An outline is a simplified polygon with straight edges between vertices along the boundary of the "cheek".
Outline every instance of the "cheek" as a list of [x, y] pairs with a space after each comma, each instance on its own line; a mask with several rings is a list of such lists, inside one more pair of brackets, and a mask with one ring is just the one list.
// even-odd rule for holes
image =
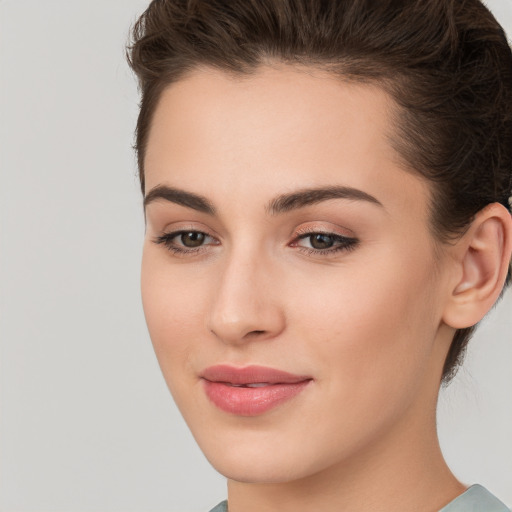
[[380, 401], [383, 393], [395, 394], [398, 400], [403, 391], [404, 382], [410, 391], [420, 379], [421, 372], [426, 370], [436, 330], [433, 294], [432, 265], [419, 252], [408, 254], [398, 251], [380, 254], [379, 266], [362, 260], [356, 265], [339, 269], [339, 275], [336, 280], [323, 283], [319, 276], [307, 286], [309, 293], [295, 297], [290, 311], [295, 318], [291, 323], [301, 327], [296, 331], [309, 338], [308, 343], [314, 350], [312, 356], [330, 368], [325, 374], [340, 393], [347, 392], [347, 400], [356, 401], [362, 394]]
[[[422, 401], [423, 385], [430, 371], [432, 345], [435, 337], [435, 318], [430, 306], [429, 271], [428, 264], [412, 273], [404, 272], [403, 260], [393, 258], [385, 265], [387, 272], [365, 270], [360, 272], [353, 268], [335, 284], [325, 287], [318, 281], [308, 294], [295, 297], [291, 315], [296, 315], [290, 322], [297, 338], [306, 346], [303, 356], [315, 363], [322, 398], [311, 409], [310, 423], [315, 424], [316, 436], [336, 441], [319, 448], [308, 436], [301, 441], [304, 450], [314, 454], [325, 448], [325, 457], [348, 456], [371, 439], [378, 437]], [[333, 444], [339, 447], [339, 453], [332, 450]], [[323, 422], [316, 422], [317, 417], [325, 418]]]
[[142, 300], [145, 317], [153, 346], [159, 363], [165, 378], [182, 372], [188, 365], [195, 346], [200, 343], [200, 333], [204, 329], [207, 292], [204, 281], [198, 280], [188, 281], [178, 267], [171, 266], [162, 255], [149, 248], [144, 250], [142, 262], [141, 277], [141, 286]]

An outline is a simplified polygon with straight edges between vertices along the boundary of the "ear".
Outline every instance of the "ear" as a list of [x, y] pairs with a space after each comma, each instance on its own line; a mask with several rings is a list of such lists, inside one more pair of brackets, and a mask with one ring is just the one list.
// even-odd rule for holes
[[498, 203], [492, 203], [477, 213], [468, 230], [457, 243], [454, 249], [457, 271], [452, 274], [456, 277], [450, 284], [450, 294], [444, 312], [443, 319], [446, 324], [456, 329], [469, 327], [479, 322], [492, 307], [498, 298], [503, 287], [510, 264], [512, 249], [512, 216], [504, 206]]

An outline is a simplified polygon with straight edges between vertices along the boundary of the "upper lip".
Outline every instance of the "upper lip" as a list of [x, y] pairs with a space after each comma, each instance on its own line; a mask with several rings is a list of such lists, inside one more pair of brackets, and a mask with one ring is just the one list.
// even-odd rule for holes
[[214, 382], [224, 382], [234, 384], [243, 384], [266, 383], [272, 384], [287, 383], [296, 383], [313, 379], [309, 376], [292, 374], [288, 372], [268, 367], [252, 365], [239, 368], [227, 365], [215, 365], [205, 369], [200, 375], [203, 379]]

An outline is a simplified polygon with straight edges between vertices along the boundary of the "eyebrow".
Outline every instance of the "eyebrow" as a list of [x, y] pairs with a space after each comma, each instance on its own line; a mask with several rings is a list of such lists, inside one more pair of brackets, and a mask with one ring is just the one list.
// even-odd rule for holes
[[[352, 187], [342, 186], [327, 186], [329, 187], [311, 188], [302, 189], [291, 193], [282, 194], [270, 201], [266, 208], [267, 212], [272, 215], [277, 215], [332, 199], [343, 199], [365, 201], [378, 206], [384, 208], [381, 202], [373, 196], [361, 190]], [[149, 204], [157, 200], [161, 199], [186, 207], [211, 215], [216, 215], [216, 210], [213, 204], [206, 198], [200, 195], [164, 185], [159, 185], [151, 189], [144, 199], [144, 209]]]
[[352, 187], [342, 186], [329, 186], [327, 187], [303, 189], [289, 194], [283, 194], [272, 200], [266, 209], [269, 213], [274, 215], [283, 213], [328, 200], [335, 199], [344, 199], [364, 201], [371, 203], [384, 208], [381, 202], [373, 196], [361, 190]]
[[193, 193], [163, 185], [160, 185], [153, 188], [144, 198], [144, 208], [152, 202], [161, 199], [186, 207], [211, 215], [215, 215], [216, 211], [212, 203], [207, 198]]

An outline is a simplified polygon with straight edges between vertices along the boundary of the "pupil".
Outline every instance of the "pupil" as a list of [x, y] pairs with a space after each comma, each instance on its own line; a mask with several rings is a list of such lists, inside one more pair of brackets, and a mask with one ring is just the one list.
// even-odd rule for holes
[[181, 233], [181, 241], [185, 247], [197, 247], [201, 245], [204, 241], [205, 236], [204, 233], [196, 232]]
[[311, 237], [311, 246], [316, 249], [325, 249], [329, 248], [333, 246], [334, 242], [331, 236], [330, 235], [320, 234], [316, 234], [312, 236]]

